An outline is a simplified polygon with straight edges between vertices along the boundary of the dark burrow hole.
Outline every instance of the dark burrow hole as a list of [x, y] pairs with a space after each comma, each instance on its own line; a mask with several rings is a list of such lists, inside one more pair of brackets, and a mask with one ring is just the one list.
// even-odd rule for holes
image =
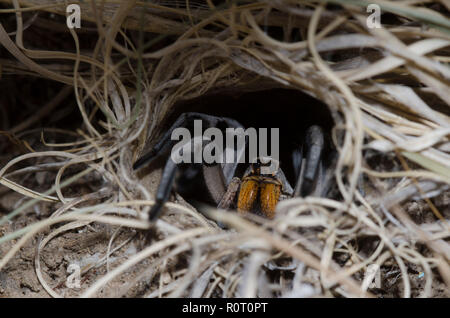
[[[160, 130], [165, 131], [184, 112], [198, 112], [217, 116], [233, 118], [238, 121], [246, 128], [253, 127], [258, 131], [259, 128], [267, 128], [269, 133], [268, 138], [270, 144], [270, 128], [279, 128], [279, 136], [280, 166], [291, 185], [295, 185], [295, 176], [292, 155], [294, 149], [301, 147], [306, 129], [312, 125], [318, 125], [322, 127], [326, 136], [326, 143], [325, 160], [330, 160], [329, 155], [332, 144], [330, 134], [334, 123], [327, 105], [316, 99], [298, 90], [284, 89], [272, 89], [262, 91], [241, 93], [209, 95], [186, 101], [182, 101], [175, 105], [174, 110], [168, 117]], [[247, 165], [240, 165], [237, 175], [243, 174]], [[191, 186], [195, 193], [199, 193], [200, 183]], [[269, 146], [269, 155], [271, 150]]]

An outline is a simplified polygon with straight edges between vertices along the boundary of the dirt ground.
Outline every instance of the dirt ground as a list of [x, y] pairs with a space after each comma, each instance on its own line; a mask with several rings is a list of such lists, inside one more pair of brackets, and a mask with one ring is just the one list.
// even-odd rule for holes
[[[94, 266], [106, 253], [111, 238], [114, 234], [113, 247], [125, 243], [110, 257], [108, 265], [109, 269], [113, 268], [141, 249], [145, 241], [144, 235], [125, 228], [120, 229], [116, 227], [94, 224], [79, 229], [66, 232], [50, 241], [42, 251], [40, 259], [43, 280], [48, 284], [60, 295], [64, 297], [77, 297], [97, 280], [107, 273], [107, 267], [103, 262], [101, 266]], [[26, 244], [9, 262], [0, 273], [0, 297], [6, 298], [17, 297], [51, 297], [39, 281], [35, 267], [36, 245], [43, 238], [41, 233]], [[169, 269], [162, 275], [146, 270], [148, 266], [154, 259], [149, 258], [135, 266], [107, 285], [100, 293], [99, 297], [140, 297], [144, 295], [158, 296], [157, 286], [170, 281], [174, 277], [163, 277], [170, 272], [176, 277], [176, 268], [181, 264], [163, 264]], [[52, 211], [51, 203], [41, 202], [6, 224], [0, 227], [0, 236], [3, 236], [49, 216]], [[401, 297], [403, 292], [403, 286], [400, 272], [394, 268], [384, 265], [381, 270], [382, 280], [384, 284], [381, 288], [370, 288], [371, 292], [378, 297], [386, 298]], [[1, 187], [0, 194], [0, 215], [4, 215], [13, 210], [15, 206], [23, 200], [21, 195]], [[416, 222], [425, 223], [433, 217], [427, 205], [421, 202], [414, 202], [408, 203], [408, 212]], [[415, 298], [423, 288], [424, 281], [420, 269], [409, 265], [409, 271], [412, 293]], [[80, 266], [81, 272], [80, 288], [75, 287], [69, 288], [65, 285], [71, 274], [69, 267], [72, 263]], [[450, 217], [450, 192], [434, 202], [446, 218]], [[433, 297], [448, 297], [445, 284], [438, 278], [433, 280]], [[0, 255], [5, 255], [19, 239], [15, 239], [0, 245]], [[356, 275], [356, 281], [362, 281], [363, 277]], [[361, 245], [367, 244], [369, 246], [371, 242], [360, 242]], [[439, 273], [434, 269], [435, 277], [439, 277]]]

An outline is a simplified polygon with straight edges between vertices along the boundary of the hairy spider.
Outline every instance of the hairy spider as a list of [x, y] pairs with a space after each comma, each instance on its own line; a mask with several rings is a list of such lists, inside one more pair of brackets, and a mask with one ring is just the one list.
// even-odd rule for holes
[[[249, 159], [247, 167], [242, 175], [237, 167], [242, 163], [241, 159], [245, 157], [245, 151], [248, 147], [248, 136], [245, 136], [245, 142], [243, 147], [234, 146], [234, 148], [225, 150], [232, 152], [233, 162], [217, 163], [208, 163], [204, 161], [195, 163], [178, 163], [174, 159], [172, 150], [176, 145], [171, 136], [176, 128], [185, 128], [192, 133], [194, 129], [194, 122], [200, 120], [203, 128], [215, 128], [223, 132], [230, 128], [244, 128], [239, 122], [231, 118], [214, 116], [201, 113], [189, 112], [182, 114], [164, 134], [151, 150], [138, 159], [132, 167], [136, 169], [153, 162], [158, 158], [166, 158], [169, 153], [156, 194], [155, 203], [149, 214], [150, 221], [154, 221], [158, 217], [174, 186], [180, 195], [196, 192], [200, 192], [205, 197], [209, 197], [218, 208], [227, 209], [236, 209], [242, 214], [249, 212], [255, 213], [272, 219], [275, 214], [275, 207], [279, 201], [289, 197], [310, 195], [327, 196], [331, 174], [326, 172], [327, 168], [322, 159], [325, 145], [323, 131], [321, 127], [314, 125], [308, 128], [303, 138], [304, 142], [299, 148], [294, 150], [291, 156], [297, 182], [292, 187], [279, 165], [279, 161], [274, 158], [262, 156]], [[200, 151], [199, 147], [210, 145], [216, 141], [203, 136], [199, 138], [193, 138], [186, 142], [178, 149], [180, 154], [193, 156]], [[262, 169], [270, 164], [272, 168], [269, 173], [262, 173]]]

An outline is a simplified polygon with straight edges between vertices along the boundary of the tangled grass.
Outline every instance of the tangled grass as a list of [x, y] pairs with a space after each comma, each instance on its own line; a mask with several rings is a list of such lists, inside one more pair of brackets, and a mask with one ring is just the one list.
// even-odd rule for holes
[[[450, 102], [450, 40], [449, 5], [447, 1], [257, 1], [222, 1], [217, 7], [210, 1], [126, 1], [80, 2], [83, 24], [90, 20], [92, 27], [78, 30], [65, 29], [65, 19], [48, 13], [64, 14], [67, 1], [34, 1], [4, 0], [0, 15], [13, 15], [16, 23], [14, 31], [0, 23], [0, 43], [14, 58], [2, 58], [3, 77], [13, 74], [41, 77], [66, 84], [52, 101], [40, 107], [33, 117], [3, 132], [9, 138], [27, 149], [0, 167], [0, 184], [27, 198], [1, 219], [0, 226], [13, 223], [39, 202], [48, 202], [52, 212], [41, 220], [5, 233], [0, 238], [0, 246], [8, 244], [0, 260], [0, 270], [4, 270], [28, 242], [35, 242], [34, 269], [41, 285], [52, 297], [75, 296], [86, 297], [136, 295], [136, 285], [145, 284], [139, 295], [147, 297], [346, 297], [388, 295], [431, 297], [447, 296], [450, 284], [450, 234], [448, 201], [450, 180]], [[327, 104], [334, 120], [333, 141], [339, 153], [335, 173], [336, 184], [342, 200], [312, 197], [288, 199], [278, 204], [276, 219], [268, 221], [254, 216], [247, 218], [209, 208], [203, 214], [192, 208], [179, 196], [167, 205], [167, 211], [155, 224], [158, 239], [146, 245], [138, 231], [149, 229], [147, 214], [153, 203], [153, 189], [159, 175], [138, 176], [132, 169], [132, 162], [149, 147], [161, 131], [161, 124], [180, 102], [223, 91], [254, 91], [281, 87], [302, 91]], [[50, 243], [72, 232], [79, 241], [88, 232], [105, 232], [102, 254], [90, 260], [80, 261], [82, 278], [89, 276], [78, 289], [65, 288], [49, 274], [41, 263]], [[48, 143], [37, 124], [73, 92], [83, 125], [75, 131], [53, 131], [70, 141], [62, 143]], [[75, 52], [25, 47], [24, 34], [51, 22], [71, 34]], [[378, 4], [383, 12], [381, 28], [367, 28], [367, 7], [370, 3]], [[20, 183], [24, 176], [35, 176], [44, 171], [48, 191], [38, 191]], [[84, 31], [97, 35], [94, 48], [88, 51], [80, 50], [80, 38]], [[66, 194], [82, 182], [91, 182], [95, 190], [86, 194]], [[37, 142], [45, 145], [46, 151], [35, 151], [23, 136], [28, 133], [38, 135]], [[414, 217], [412, 203], [423, 204], [427, 216], [418, 222]], [[128, 252], [135, 242], [142, 242], [141, 248]], [[229, 229], [221, 229], [214, 220], [226, 224]], [[375, 278], [379, 285], [375, 289], [371, 284]], [[383, 160], [391, 162], [388, 167], [381, 164]], [[380, 271], [367, 271], [375, 265]], [[358, 190], [362, 179], [364, 191]]]

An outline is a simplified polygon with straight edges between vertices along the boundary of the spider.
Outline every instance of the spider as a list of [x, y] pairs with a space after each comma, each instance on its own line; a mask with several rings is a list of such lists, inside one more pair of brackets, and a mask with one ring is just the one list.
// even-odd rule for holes
[[[253, 158], [245, 170], [239, 168], [240, 163], [238, 159], [245, 155], [245, 150], [248, 146], [248, 135], [243, 148], [234, 147], [231, 151], [235, 161], [227, 163], [207, 163], [203, 161], [195, 163], [176, 163], [172, 156], [168, 156], [156, 194], [155, 202], [149, 213], [149, 221], [154, 221], [158, 218], [174, 187], [179, 194], [183, 196], [193, 192], [209, 197], [210, 201], [219, 208], [229, 210], [236, 209], [241, 214], [252, 212], [270, 219], [275, 216], [275, 209], [278, 202], [290, 197], [311, 195], [326, 196], [330, 186], [331, 175], [324, 161], [325, 138], [323, 130], [320, 126], [312, 125], [306, 131], [303, 144], [293, 151], [291, 158], [297, 182], [291, 186], [280, 166], [280, 162], [276, 159], [269, 156], [264, 156]], [[228, 128], [244, 128], [239, 122], [231, 118], [215, 116], [196, 112], [187, 112], [182, 114], [162, 136], [152, 149], [139, 158], [132, 166], [135, 170], [152, 163], [159, 158], [167, 158], [168, 153], [175, 147], [175, 141], [170, 137], [176, 128], [186, 128], [192, 133], [195, 121], [200, 119], [204, 128], [216, 128], [223, 132]], [[215, 142], [204, 137], [200, 139], [192, 139], [183, 145], [190, 143], [190, 148], [182, 148], [180, 153], [195, 156], [195, 152], [199, 152], [198, 145], [204, 146]], [[272, 167], [269, 173], [262, 173], [263, 168], [268, 166]]]

